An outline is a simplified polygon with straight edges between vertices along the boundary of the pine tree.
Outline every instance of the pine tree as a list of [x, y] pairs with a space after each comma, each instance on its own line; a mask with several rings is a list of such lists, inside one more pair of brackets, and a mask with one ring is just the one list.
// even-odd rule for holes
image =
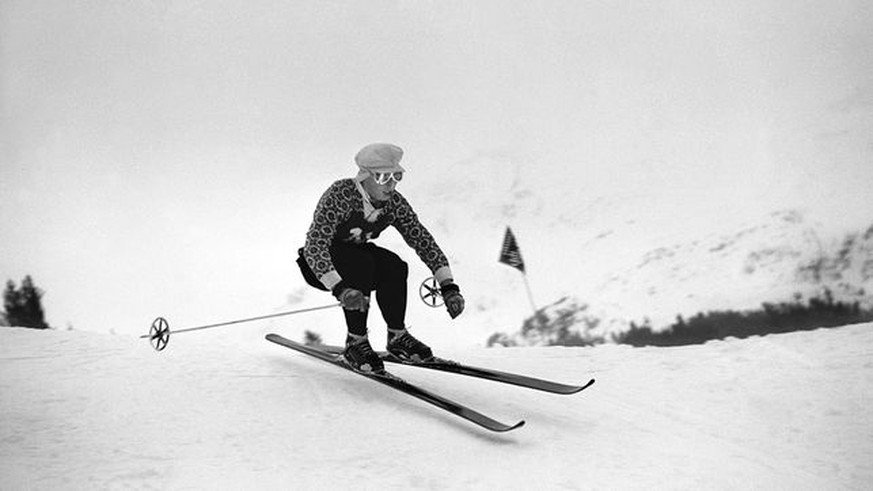
[[20, 295], [13, 281], [9, 280], [4, 291], [4, 312], [7, 322], [11, 325], [16, 325], [14, 319], [19, 311], [20, 299], [19, 301]]
[[31, 277], [27, 275], [22, 282], [21, 289], [15, 287], [14, 281], [8, 280], [4, 295], [4, 302], [5, 316], [9, 324], [13, 326], [38, 328], [45, 329], [49, 327], [44, 318], [44, 311], [41, 304], [41, 299], [44, 293], [35, 286]]

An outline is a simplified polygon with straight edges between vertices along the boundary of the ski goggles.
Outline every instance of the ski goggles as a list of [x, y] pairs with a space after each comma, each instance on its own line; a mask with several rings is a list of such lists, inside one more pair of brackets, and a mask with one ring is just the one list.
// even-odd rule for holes
[[371, 172], [372, 177], [373, 177], [375, 182], [380, 185], [386, 185], [392, 180], [398, 183], [402, 180], [403, 174], [402, 172], [393, 172], [385, 173], [375, 172]]

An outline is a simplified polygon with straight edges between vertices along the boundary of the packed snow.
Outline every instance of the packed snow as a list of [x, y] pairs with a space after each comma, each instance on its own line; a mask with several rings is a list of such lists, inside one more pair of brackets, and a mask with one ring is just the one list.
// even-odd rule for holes
[[270, 330], [299, 340], [301, 333], [293, 321], [270, 325], [250, 325], [228, 339], [213, 331], [172, 336], [167, 350], [155, 353], [146, 341], [133, 337], [72, 331], [1, 328], [0, 338], [0, 489], [316, 489], [354, 486], [371, 489], [862, 489], [873, 481], [873, 324], [713, 342], [682, 348], [632, 348], [610, 344], [586, 348], [437, 348], [442, 354], [473, 364], [574, 383], [596, 378], [595, 385], [578, 395], [560, 396], [409, 367], [391, 367], [399, 376], [506, 422], [526, 419], [526, 427], [496, 435], [391, 389], [263, 340]]

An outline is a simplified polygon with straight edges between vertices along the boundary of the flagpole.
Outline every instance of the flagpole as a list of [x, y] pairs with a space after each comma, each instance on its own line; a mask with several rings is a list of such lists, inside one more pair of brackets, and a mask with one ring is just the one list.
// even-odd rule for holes
[[526, 273], [523, 273], [523, 276], [530, 303], [533, 310], [534, 314], [536, 314], [537, 310], [530, 287], [527, 277]]
[[514, 235], [508, 225], [505, 232], [503, 244], [501, 248], [501, 254], [498, 260], [518, 270], [522, 273], [530, 303], [535, 316], [537, 309], [527, 277], [524, 262], [521, 256], [521, 253]]

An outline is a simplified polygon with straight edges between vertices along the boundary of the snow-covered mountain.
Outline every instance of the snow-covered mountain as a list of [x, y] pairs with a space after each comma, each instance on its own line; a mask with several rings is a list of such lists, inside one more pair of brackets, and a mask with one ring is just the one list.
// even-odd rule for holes
[[[656, 328], [665, 326], [681, 315], [685, 317], [711, 310], [749, 310], [761, 307], [763, 303], [779, 303], [829, 297], [841, 302], [856, 303], [867, 310], [873, 307], [873, 225], [864, 231], [844, 234], [840, 237], [822, 238], [800, 212], [776, 212], [760, 225], [743, 228], [729, 235], [715, 234], [694, 241], [655, 248], [641, 257], [638, 263], [631, 265], [605, 280], [588, 301], [573, 297], [564, 297], [542, 309], [543, 322], [551, 324], [570, 324], [570, 330], [588, 339], [609, 338], [609, 334], [626, 329], [628, 321], [648, 321]], [[519, 332], [506, 333], [518, 345], [537, 345], [556, 340], [539, 340], [536, 335]]]
[[638, 262], [619, 272], [602, 285], [603, 297], [610, 296], [614, 301], [630, 297], [645, 308], [651, 317], [661, 319], [711, 308], [751, 308], [760, 306], [761, 302], [788, 301], [795, 293], [806, 297], [819, 294], [827, 287], [841, 300], [859, 301], [869, 307], [873, 301], [873, 224], [869, 229], [823, 238], [816, 226], [797, 211], [775, 212], [756, 225], [750, 225], [726, 234], [713, 234], [688, 242], [671, 244], [653, 249], [642, 256]]
[[508, 434], [492, 434], [402, 394], [263, 340], [266, 328], [246, 330], [251, 340], [232, 346], [179, 335], [164, 352], [157, 353], [139, 338], [85, 332], [0, 328], [0, 489], [318, 489], [350, 485], [363, 489], [862, 489], [873, 479], [873, 366], [868, 359], [873, 343], [873, 323], [667, 349], [603, 345], [591, 348], [468, 348], [443, 353], [470, 363], [570, 382], [597, 378], [595, 386], [576, 396], [558, 396], [442, 373], [396, 366], [396, 374], [502, 420], [526, 419], [526, 426]]

